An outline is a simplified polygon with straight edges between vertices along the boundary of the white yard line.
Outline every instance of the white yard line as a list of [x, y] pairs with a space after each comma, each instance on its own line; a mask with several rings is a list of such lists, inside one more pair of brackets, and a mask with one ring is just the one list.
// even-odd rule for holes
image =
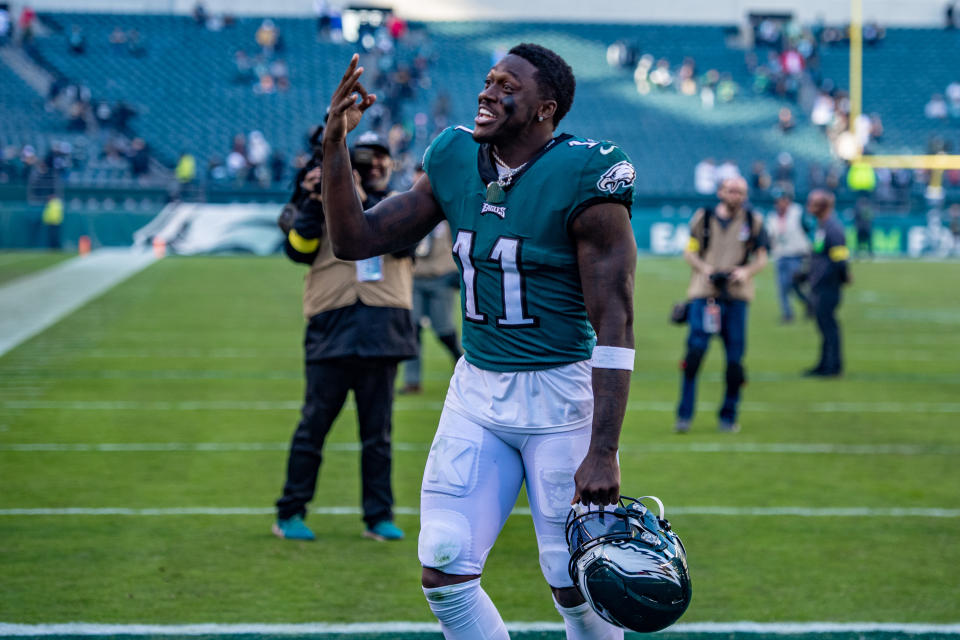
[[152, 253], [122, 249], [101, 249], [86, 256], [71, 259], [39, 272], [20, 278], [0, 287], [0, 346], [0, 356], [57, 322], [85, 304], [156, 260]]
[[[795, 506], [769, 507], [671, 506], [669, 515], [703, 515], [733, 517], [753, 516], [762, 517], [771, 516], [780, 517], [789, 516], [813, 518], [826, 517], [877, 517], [960, 518], [960, 509], [944, 508], [881, 508], [859, 507], [829, 507], [819, 508]], [[99, 508], [66, 507], [62, 508], [20, 508], [0, 509], [0, 516], [258, 516], [275, 514], [275, 509], [267, 507], [199, 507], [143, 508], [113, 507]], [[311, 507], [308, 512], [315, 514], [342, 516], [362, 515], [359, 507]], [[394, 513], [401, 515], [418, 515], [419, 509], [412, 507], [394, 507]], [[512, 515], [530, 516], [530, 510], [526, 506], [513, 509]]]
[[[390, 634], [403, 633], [439, 633], [439, 623], [409, 622], [385, 622], [380, 623], [224, 624], [199, 624], [175, 625], [70, 623], [52, 624], [22, 624], [0, 623], [0, 636], [105, 636], [128, 635], [137, 636], [256, 635], [294, 635], [341, 634], [354, 635], [376, 633]], [[722, 635], [737, 634], [770, 634], [787, 635], [841, 633], [853, 634], [874, 633], [899, 633], [909, 635], [960, 635], [960, 624], [890, 623], [857, 622], [851, 623], [821, 622], [795, 623], [760, 623], [748, 622], [709, 622], [676, 624], [660, 634], [693, 633]], [[513, 622], [506, 625], [510, 632], [562, 632], [564, 628], [561, 622]]]
[[[621, 447], [622, 452], [642, 451], [649, 453], [736, 453], [759, 454], [839, 455], [871, 456], [876, 455], [909, 456], [950, 455], [960, 455], [960, 447], [944, 445], [882, 444], [786, 443], [772, 443], [688, 442], [690, 443], [627, 445]], [[106, 453], [143, 452], [233, 452], [286, 451], [289, 447], [289, 442], [155, 442], [151, 443], [24, 443], [0, 444], [0, 452], [34, 453], [55, 452], [102, 452]], [[425, 452], [429, 450], [430, 443], [392, 442], [394, 451], [411, 452]], [[343, 443], [329, 443], [325, 445], [325, 452], [359, 452], [361, 447], [357, 442]]]

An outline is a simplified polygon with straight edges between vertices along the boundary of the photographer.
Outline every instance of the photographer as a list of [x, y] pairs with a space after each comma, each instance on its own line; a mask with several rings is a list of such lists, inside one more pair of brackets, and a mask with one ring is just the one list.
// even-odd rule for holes
[[762, 217], [745, 207], [748, 186], [742, 177], [724, 179], [718, 190], [719, 203], [716, 207], [697, 210], [690, 221], [690, 240], [683, 256], [692, 269], [692, 276], [687, 293], [689, 333], [682, 368], [682, 387], [675, 428], [679, 434], [689, 431], [696, 401], [696, 377], [706, 353], [711, 336], [718, 335], [722, 338], [726, 353], [725, 394], [719, 413], [718, 429], [725, 432], [738, 432], [737, 413], [741, 386], [747, 381], [742, 361], [745, 350], [748, 303], [754, 298], [753, 278], [767, 263], [768, 242]]
[[[412, 304], [412, 260], [410, 250], [355, 262], [336, 259], [327, 236], [320, 192], [322, 158], [317, 148], [309, 163], [298, 173], [295, 193], [277, 221], [286, 235], [285, 251], [292, 260], [311, 265], [304, 282], [303, 310], [308, 322], [304, 344], [306, 385], [301, 418], [292, 440], [283, 495], [277, 502], [277, 521], [272, 530], [279, 538], [313, 540], [315, 534], [305, 525], [306, 505], [314, 496], [324, 440], [351, 390], [356, 400], [361, 446], [362, 503], [365, 537], [383, 541], [403, 539], [403, 532], [393, 522], [391, 476], [391, 420], [394, 385], [398, 362], [416, 354], [415, 335], [410, 315]], [[371, 162], [365, 177], [357, 175], [357, 193], [366, 208], [383, 198], [390, 175], [390, 158], [384, 147], [385, 158]], [[363, 155], [367, 147], [354, 149]]]

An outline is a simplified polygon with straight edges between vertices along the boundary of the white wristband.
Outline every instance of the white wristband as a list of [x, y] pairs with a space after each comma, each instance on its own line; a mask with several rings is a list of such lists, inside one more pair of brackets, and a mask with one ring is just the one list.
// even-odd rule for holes
[[635, 350], [633, 349], [609, 346], [602, 346], [598, 345], [593, 348], [592, 356], [590, 363], [593, 368], [618, 369], [632, 371], [634, 368]]

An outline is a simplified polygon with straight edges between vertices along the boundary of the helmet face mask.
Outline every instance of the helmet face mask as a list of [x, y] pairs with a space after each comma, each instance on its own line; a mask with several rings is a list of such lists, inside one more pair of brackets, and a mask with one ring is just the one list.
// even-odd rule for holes
[[[568, 515], [566, 529], [567, 542], [571, 553], [569, 573], [577, 589], [596, 612], [608, 622], [634, 631], [649, 632], [660, 630], [674, 623], [688, 607], [691, 597], [691, 585], [683, 544], [663, 516], [663, 506], [659, 499], [650, 496], [640, 499], [622, 497], [617, 508], [587, 508], [577, 504]], [[660, 516], [655, 515], [640, 500], [648, 498], [655, 501], [660, 507]]]

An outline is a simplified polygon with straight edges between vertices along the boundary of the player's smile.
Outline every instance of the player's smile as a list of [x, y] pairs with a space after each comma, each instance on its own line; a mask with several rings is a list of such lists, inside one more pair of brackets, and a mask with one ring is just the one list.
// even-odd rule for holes
[[475, 118], [475, 125], [482, 126], [496, 121], [497, 117], [489, 107], [483, 104], [478, 107], [478, 112]]

